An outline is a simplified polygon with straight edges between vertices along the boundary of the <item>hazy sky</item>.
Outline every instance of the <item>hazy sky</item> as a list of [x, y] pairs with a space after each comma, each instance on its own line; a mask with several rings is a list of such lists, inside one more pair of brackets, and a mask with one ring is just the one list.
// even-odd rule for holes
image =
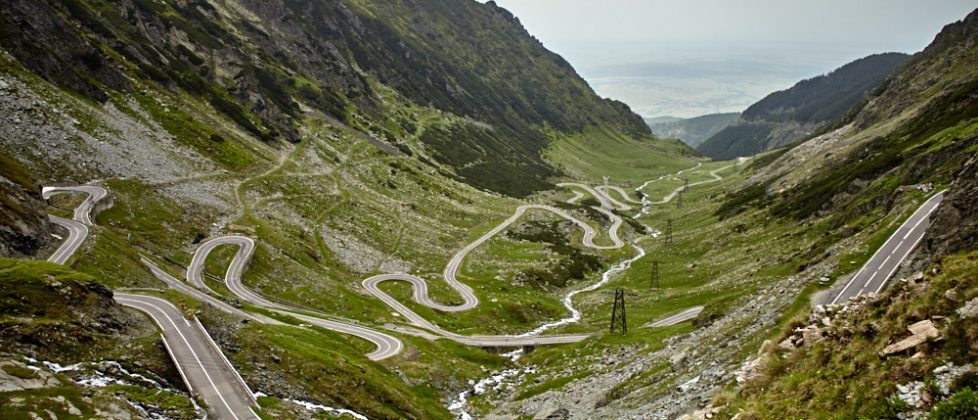
[[916, 52], [926, 46], [944, 25], [961, 19], [978, 6], [974, 0], [577, 0], [496, 0], [497, 4], [511, 10], [529, 31], [549, 48], [566, 57], [601, 95], [623, 100], [643, 116], [674, 115], [686, 117], [712, 112], [739, 111], [772, 91], [786, 88], [801, 79], [824, 73], [862, 56], [885, 51]]

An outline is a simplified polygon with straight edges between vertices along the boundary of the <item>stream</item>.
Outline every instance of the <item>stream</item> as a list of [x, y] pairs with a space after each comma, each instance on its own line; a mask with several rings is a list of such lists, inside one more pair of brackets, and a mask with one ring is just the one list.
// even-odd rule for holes
[[[520, 382], [525, 375], [536, 372], [536, 368], [532, 366], [506, 369], [492, 373], [487, 377], [475, 382], [471, 388], [462, 392], [449, 404], [448, 409], [455, 414], [458, 420], [473, 420], [472, 415], [466, 411], [466, 404], [469, 397], [482, 394], [489, 390], [497, 390], [506, 385]], [[633, 244], [636, 251], [635, 257], [618, 262], [602, 274], [601, 280], [586, 287], [568, 292], [563, 299], [564, 306], [571, 312], [571, 316], [543, 324], [533, 330], [520, 334], [521, 337], [540, 335], [544, 332], [553, 328], [581, 321], [581, 312], [573, 306], [573, 297], [581, 293], [592, 291], [597, 289], [608, 283], [614, 275], [629, 269], [632, 264], [646, 255], [645, 249]], [[524, 350], [518, 349], [502, 355], [515, 362], [522, 356]]]

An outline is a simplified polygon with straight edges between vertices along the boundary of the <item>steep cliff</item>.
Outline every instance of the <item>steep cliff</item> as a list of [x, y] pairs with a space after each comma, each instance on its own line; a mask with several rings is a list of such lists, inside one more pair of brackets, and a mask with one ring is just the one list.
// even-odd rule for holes
[[0, 257], [31, 257], [39, 250], [53, 241], [51, 234], [54, 230], [45, 213], [45, 204], [40, 195], [40, 190], [25, 168], [17, 161], [0, 150], [0, 251]]
[[[515, 17], [492, 2], [391, 0], [377, 3], [348, 0], [203, 1], [103, 0], [79, 1], [14, 0], [0, 10], [0, 44], [32, 72], [101, 104], [132, 92], [134, 82], [150, 83], [203, 100], [248, 134], [268, 142], [300, 140], [304, 117], [318, 111], [388, 143], [404, 142], [404, 137], [417, 135], [435, 158], [473, 186], [521, 196], [546, 187], [558, 171], [540, 157], [553, 132], [570, 134], [601, 125], [650, 142], [648, 127], [622, 103], [599, 98], [568, 63], [530, 36]], [[395, 110], [409, 104], [429, 107], [457, 117], [456, 122], [427, 132], [416, 117], [401, 115]]]

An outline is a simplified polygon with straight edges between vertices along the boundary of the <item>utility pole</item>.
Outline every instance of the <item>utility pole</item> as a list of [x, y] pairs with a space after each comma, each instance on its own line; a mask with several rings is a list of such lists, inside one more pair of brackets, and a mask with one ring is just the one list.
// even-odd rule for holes
[[614, 333], [616, 328], [620, 326], [622, 335], [627, 334], [627, 323], [625, 311], [624, 293], [624, 289], [615, 289], [615, 298], [610, 329], [610, 333]]
[[664, 244], [666, 247], [670, 247], [674, 241], [672, 236], [673, 232], [673, 223], [672, 219], [667, 219], [667, 223], [666, 230], [664, 237]]
[[650, 280], [650, 288], [654, 289], [658, 289], [660, 286], [659, 262], [659, 261], [655, 260], [656, 261], [652, 261], [652, 268]]

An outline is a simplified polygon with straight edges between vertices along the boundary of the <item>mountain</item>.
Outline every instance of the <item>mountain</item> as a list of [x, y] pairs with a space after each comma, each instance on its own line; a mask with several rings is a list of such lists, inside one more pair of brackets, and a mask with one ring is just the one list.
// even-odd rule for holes
[[[153, 84], [203, 100], [249, 136], [271, 143], [300, 141], [303, 120], [310, 111], [320, 112], [398, 148], [398, 138], [414, 134], [430, 151], [430, 157], [473, 186], [520, 196], [550, 186], [548, 179], [560, 173], [540, 155], [551, 142], [551, 132], [569, 134], [604, 125], [634, 137], [648, 137], [648, 127], [622, 103], [598, 97], [568, 63], [531, 37], [512, 14], [490, 2], [438, 0], [421, 2], [398, 0], [375, 3], [350, 0], [191, 2], [128, 0], [120, 2], [15, 0], [6, 4], [0, 15], [0, 44], [28, 69], [48, 81], [100, 104], [139, 91], [138, 84]], [[412, 116], [396, 115], [390, 108], [410, 103], [455, 116], [453, 124], [423, 128]]]
[[804, 80], [785, 90], [772, 93], [751, 106], [735, 121], [723, 130], [713, 135], [698, 147], [698, 151], [716, 159], [728, 159], [739, 156], [746, 156], [784, 146], [801, 139], [815, 132], [824, 125], [840, 117], [878, 86], [899, 66], [910, 57], [897, 52], [873, 55], [853, 61], [827, 74]]
[[[960, 281], [978, 275], [976, 233], [978, 229], [978, 159], [978, 9], [962, 20], [946, 26], [926, 49], [916, 54], [863, 102], [819, 135], [788, 150], [757, 159], [758, 172], [738, 192], [732, 193], [721, 213], [731, 215], [746, 202], [772, 216], [825, 224], [828, 230], [820, 234], [845, 242], [864, 222], [881, 223], [880, 215], [900, 207], [906, 196], [946, 189], [946, 196], [929, 219], [931, 226], [913, 256], [900, 267], [885, 290], [835, 305], [820, 306], [794, 314], [747, 365], [736, 396], [718, 405], [727, 416], [736, 411], [746, 418], [831, 417], [889, 418], [972, 418], [978, 406], [975, 362], [978, 358], [978, 288], [973, 281]], [[884, 240], [895, 227], [895, 223], [879, 236]], [[925, 328], [936, 336], [928, 337], [919, 333]], [[813, 297], [815, 304], [826, 300]]]
[[[246, 417], [301, 419], [325, 415], [391, 419], [517, 418], [675, 418], [704, 409], [703, 417], [777, 418], [922, 417], [921, 411], [966, 408], [974, 387], [965, 374], [978, 360], [973, 342], [978, 325], [966, 309], [976, 298], [976, 152], [978, 148], [978, 11], [946, 30], [858, 103], [797, 145], [730, 162], [708, 161], [677, 140], [658, 140], [625, 106], [597, 98], [571, 68], [529, 36], [513, 16], [492, 3], [431, 0], [120, 0], [11, 0], [0, 9], [0, 241], [0, 384], [0, 405], [10, 417], [175, 418], [219, 417], [221, 398], [196, 387], [209, 381]], [[848, 283], [920, 205], [946, 189], [945, 199], [935, 210], [915, 256], [901, 261], [891, 290], [844, 309], [811, 309]], [[82, 185], [106, 190], [87, 226], [62, 229], [48, 216], [73, 217], [85, 194], [40, 195], [40, 187]], [[907, 337], [907, 327], [927, 319], [943, 339], [922, 343], [918, 351], [880, 357], [882, 349]], [[87, 232], [63, 265], [45, 262], [54, 247]], [[926, 394], [917, 413], [892, 401], [895, 397]], [[941, 367], [958, 374], [944, 397]], [[155, 319], [129, 306], [138, 303], [159, 309]], [[513, 339], [533, 343], [511, 354]]]
[[[108, 418], [202, 418], [206, 413], [173, 364], [153, 319], [120, 305], [120, 289], [151, 295], [169, 303], [192, 324], [195, 317], [252, 390], [261, 392], [255, 410], [270, 418], [309, 418], [321, 407], [344, 407], [370, 418], [455, 419], [446, 404], [486, 371], [510, 368], [509, 360], [452, 339], [434, 339], [414, 328], [389, 332], [383, 325], [408, 325], [404, 317], [364, 288], [364, 279], [379, 273], [441, 273], [455, 254], [525, 204], [566, 205], [550, 191], [558, 181], [594, 182], [605, 174], [632, 185], [695, 165], [701, 158], [679, 141], [656, 139], [642, 121], [622, 103], [599, 98], [567, 62], [532, 38], [512, 14], [490, 2], [390, 0], [190, 0], [13, 0], [0, 7], [0, 247], [0, 272], [0, 323], [6, 333], [0, 356], [0, 382], [18, 384], [0, 395], [0, 404], [13, 415]], [[483, 303], [460, 316], [420, 307], [423, 316], [443, 328], [478, 335], [516, 334], [565, 315], [558, 294], [601, 274], [618, 256], [582, 248], [566, 239], [568, 226], [540, 218], [534, 215], [480, 247], [459, 267], [461, 280], [471, 284]], [[202, 242], [231, 235], [254, 239], [254, 260], [241, 271], [247, 288], [276, 302], [396, 338], [398, 354], [377, 362], [365, 357], [377, 343], [280, 315], [239, 316], [249, 305], [231, 298], [226, 283], [214, 282], [210, 301], [178, 292], [146, 267], [150, 260], [175, 277], [184, 276]], [[101, 202], [90, 226], [65, 229], [50, 222], [49, 216], [71, 218], [85, 195], [61, 194], [43, 200], [41, 187], [84, 184], [106, 189], [112, 205]], [[88, 233], [63, 266], [40, 262], [78, 232]], [[222, 244], [206, 263], [207, 274], [226, 273], [234, 253]], [[600, 224], [609, 217], [581, 204], [561, 210]], [[433, 299], [451, 305], [456, 297], [432, 280]], [[621, 235], [644, 228], [626, 216]], [[407, 305], [398, 283], [384, 290]]]
[[653, 117], [644, 119], [647, 125], [651, 125], [671, 122], [683, 120], [683, 118], [674, 117], [670, 116], [661, 116], [657, 117]]
[[656, 136], [663, 138], [675, 138], [681, 140], [692, 148], [696, 148], [705, 141], [731, 124], [740, 115], [737, 113], [722, 113], [718, 114], [711, 114], [685, 119], [676, 119], [660, 121], [645, 120]]

